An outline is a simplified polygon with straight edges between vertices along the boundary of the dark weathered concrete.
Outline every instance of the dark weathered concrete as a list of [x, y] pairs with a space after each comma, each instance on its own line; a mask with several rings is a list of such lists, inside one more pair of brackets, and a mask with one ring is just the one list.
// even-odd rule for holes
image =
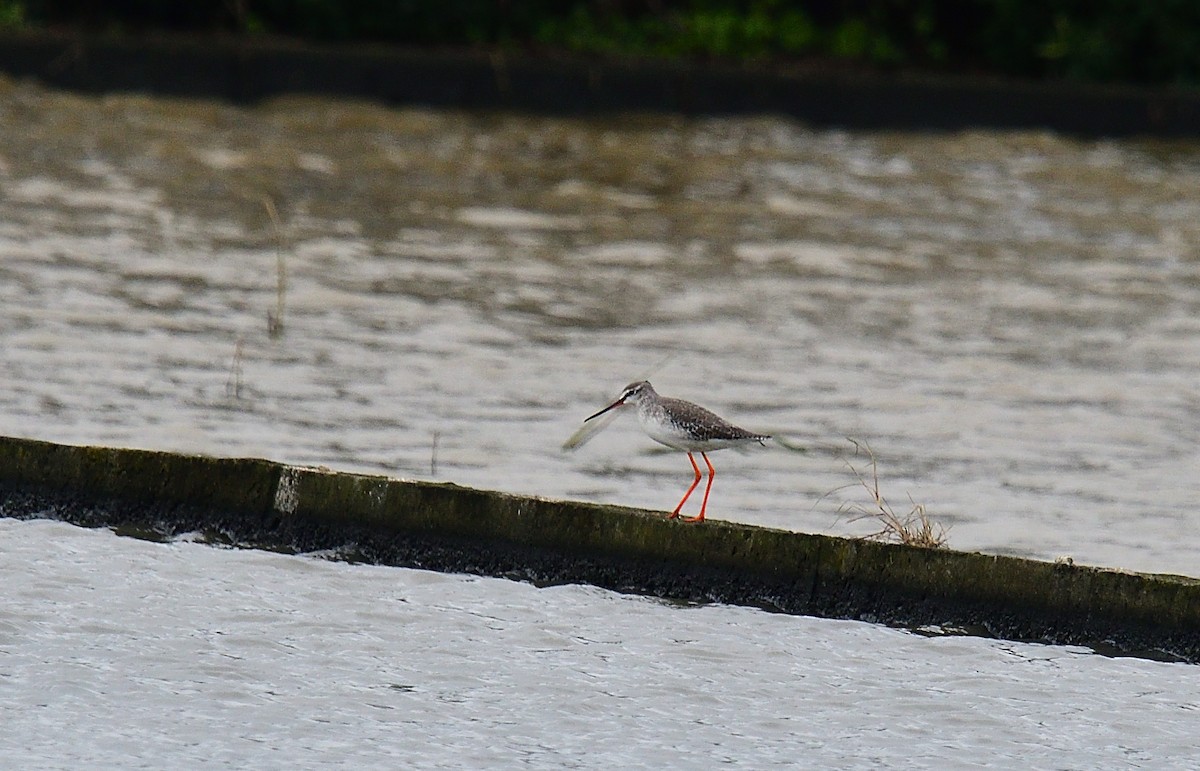
[[38, 79], [50, 85], [91, 92], [130, 91], [251, 101], [286, 93], [309, 93], [359, 97], [390, 103], [473, 109], [506, 109], [557, 114], [577, 114], [640, 111], [691, 114], [780, 114], [817, 126], [875, 129], [957, 130], [969, 128], [1048, 129], [1085, 137], [1147, 135], [1170, 137], [1200, 136], [1200, 92], [1167, 88], [1106, 87], [1065, 83], [1035, 83], [983, 78], [847, 73], [768, 67], [544, 56], [370, 46], [316, 46], [258, 38], [121, 37], [90, 34], [9, 33], [0, 35], [0, 72]]
[[541, 584], [583, 582], [613, 589], [687, 600], [730, 602], [792, 612], [913, 626], [933, 624], [1020, 639], [1083, 644], [1200, 662], [1200, 579], [1149, 575], [980, 554], [918, 548], [783, 531], [717, 521], [694, 526], [666, 520], [661, 513], [476, 490], [453, 485], [406, 481], [294, 467], [262, 460], [224, 459], [98, 447], [75, 447], [0, 436], [0, 516], [48, 517], [155, 538], [200, 530], [216, 541], [283, 550], [337, 549], [348, 559], [516, 578]]

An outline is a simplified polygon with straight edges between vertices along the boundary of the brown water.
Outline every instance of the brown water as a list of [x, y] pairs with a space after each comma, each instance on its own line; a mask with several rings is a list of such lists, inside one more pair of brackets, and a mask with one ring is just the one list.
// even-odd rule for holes
[[[1074, 141], [1047, 134], [971, 133], [938, 136], [817, 131], [775, 118], [691, 120], [658, 116], [595, 120], [404, 110], [320, 99], [285, 99], [253, 109], [131, 96], [80, 97], [2, 81], [0, 107], [0, 416], [4, 432], [53, 440], [250, 456], [546, 495], [670, 509], [692, 477], [684, 456], [660, 451], [625, 419], [573, 454], [559, 448], [582, 420], [635, 378], [651, 377], [661, 393], [696, 400], [750, 429], [774, 432], [798, 448], [718, 453], [710, 516], [811, 531], [866, 533], [870, 524], [847, 522], [839, 507], [862, 498], [846, 462], [870, 471], [846, 437], [868, 442], [877, 454], [881, 488], [899, 511], [922, 502], [956, 547], [1197, 575], [1200, 432], [1200, 146]], [[286, 270], [282, 336], [268, 335], [268, 313], [277, 313], [277, 254]]]

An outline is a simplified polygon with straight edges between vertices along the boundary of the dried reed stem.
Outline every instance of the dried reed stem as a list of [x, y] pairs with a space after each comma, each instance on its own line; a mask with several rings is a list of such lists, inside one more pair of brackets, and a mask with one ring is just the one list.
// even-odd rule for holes
[[243, 382], [242, 373], [242, 367], [244, 347], [244, 338], [240, 335], [236, 341], [233, 359], [231, 365], [225, 388], [227, 398], [240, 399], [241, 395]]
[[269, 196], [263, 195], [261, 200], [271, 220], [276, 247], [276, 300], [275, 309], [267, 311], [267, 320], [268, 334], [271, 339], [278, 339], [283, 333], [287, 278], [286, 264], [283, 251], [283, 241], [282, 230], [276, 207]]

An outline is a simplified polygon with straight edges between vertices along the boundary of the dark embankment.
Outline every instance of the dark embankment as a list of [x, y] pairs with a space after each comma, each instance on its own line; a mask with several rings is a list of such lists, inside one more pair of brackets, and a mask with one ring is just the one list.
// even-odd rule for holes
[[998, 78], [912, 75], [646, 59], [599, 59], [576, 56], [354, 45], [334, 46], [239, 37], [115, 36], [79, 33], [0, 33], [0, 73], [85, 92], [127, 91], [250, 102], [284, 94], [305, 93], [368, 99], [390, 104], [465, 109], [496, 109], [571, 115], [659, 112], [699, 115], [778, 114], [820, 127], [949, 131], [976, 128], [1052, 130], [1083, 137], [1123, 136], [1194, 137], [1200, 134], [1200, 93], [1182, 89], [1003, 80]]

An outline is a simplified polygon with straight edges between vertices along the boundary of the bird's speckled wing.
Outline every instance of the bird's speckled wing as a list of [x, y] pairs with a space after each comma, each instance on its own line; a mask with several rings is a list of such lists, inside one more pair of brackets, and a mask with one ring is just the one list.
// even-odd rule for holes
[[763, 440], [770, 437], [748, 431], [730, 423], [706, 408], [684, 400], [669, 398], [662, 398], [661, 406], [670, 413], [673, 421], [686, 431], [695, 439], [701, 441], [728, 440], [732, 441], [743, 440]]

